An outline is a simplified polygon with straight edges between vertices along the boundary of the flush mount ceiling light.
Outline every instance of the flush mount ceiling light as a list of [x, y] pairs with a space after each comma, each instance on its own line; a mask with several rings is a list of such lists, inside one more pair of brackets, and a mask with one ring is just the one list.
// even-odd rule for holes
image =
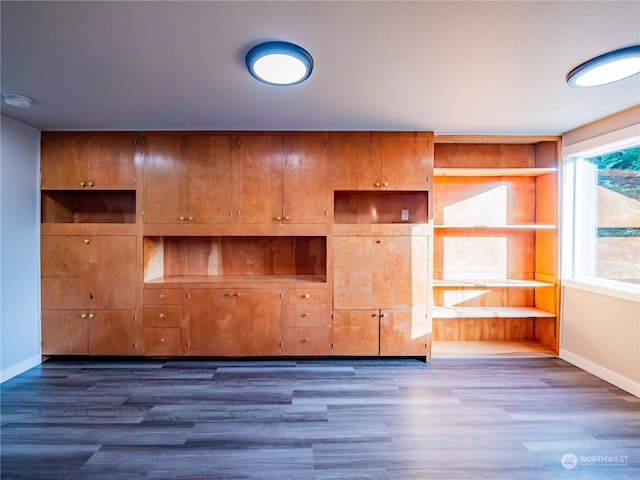
[[31, 99], [25, 96], [17, 94], [11, 93], [2, 93], [3, 100], [5, 104], [21, 108], [30, 108], [32, 101]]
[[246, 56], [246, 64], [251, 75], [261, 82], [271, 85], [285, 86], [298, 84], [306, 80], [312, 72], [314, 63], [310, 54], [302, 48], [292, 43], [275, 41], [259, 44], [250, 49]]
[[604, 85], [624, 79], [640, 73], [640, 44], [606, 53], [587, 61], [572, 70], [567, 76], [567, 83], [572, 87], [588, 87]]

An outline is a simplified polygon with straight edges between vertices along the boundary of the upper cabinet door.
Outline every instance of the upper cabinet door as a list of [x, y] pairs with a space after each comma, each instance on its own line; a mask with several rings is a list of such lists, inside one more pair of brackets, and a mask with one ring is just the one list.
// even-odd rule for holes
[[130, 190], [136, 187], [135, 157], [136, 153], [136, 138], [134, 134], [43, 134], [41, 144], [41, 189], [46, 190], [65, 189], [63, 190]]
[[283, 192], [283, 209], [282, 214], [284, 223], [304, 223], [311, 224], [327, 222], [327, 167], [326, 136], [319, 134], [299, 134], [283, 137], [284, 147]]
[[433, 161], [433, 143], [430, 135], [405, 133], [383, 133], [381, 137], [381, 182], [386, 189], [397, 190], [403, 189], [428, 190], [431, 176]]
[[184, 159], [186, 152], [186, 143], [184, 135], [166, 134], [156, 134], [147, 136], [146, 143], [146, 151], [144, 165], [144, 187], [143, 191], [144, 223], [179, 223], [186, 220], [187, 214], [187, 201], [186, 192], [187, 184], [184, 172]]
[[433, 144], [431, 135], [424, 132], [333, 132], [330, 152], [334, 173], [334, 190], [428, 190], [433, 162]]
[[282, 222], [283, 163], [282, 136], [278, 135], [251, 135], [240, 137], [238, 154], [239, 160], [239, 208], [240, 212], [239, 221], [243, 224], [274, 224]]
[[380, 141], [372, 132], [338, 132], [332, 134], [332, 140], [330, 149], [334, 175], [334, 190], [372, 190], [376, 188], [376, 184], [381, 182], [380, 175], [381, 166], [380, 161]]
[[189, 223], [210, 224], [225, 224], [234, 222], [233, 210], [234, 182], [232, 153], [230, 136], [212, 135], [189, 135], [187, 139], [187, 166], [186, 170], [187, 184], [187, 219]]

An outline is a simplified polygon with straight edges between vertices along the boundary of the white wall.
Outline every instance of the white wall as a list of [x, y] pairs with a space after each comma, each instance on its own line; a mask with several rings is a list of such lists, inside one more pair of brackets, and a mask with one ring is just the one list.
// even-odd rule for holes
[[34, 128], [1, 115], [0, 120], [0, 339], [0, 381], [4, 381], [40, 363], [41, 359], [40, 337], [39, 220], [39, 166], [40, 132]]
[[[560, 357], [577, 366], [635, 395], [640, 397], [640, 298], [633, 293], [609, 292], [602, 288], [565, 281], [562, 288], [562, 302], [560, 348]], [[620, 132], [636, 131], [640, 133], [640, 106], [638, 106], [566, 133], [563, 140], [564, 152], [579, 149], [581, 145], [592, 145], [598, 142], [600, 136], [615, 137]]]

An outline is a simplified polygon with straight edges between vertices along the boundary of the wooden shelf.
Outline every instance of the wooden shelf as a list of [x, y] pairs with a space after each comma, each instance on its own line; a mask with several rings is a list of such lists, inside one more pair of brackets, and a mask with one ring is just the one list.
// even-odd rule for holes
[[449, 176], [456, 177], [490, 177], [513, 176], [538, 176], [557, 172], [557, 168], [434, 168], [434, 177], [440, 177]]
[[532, 230], [544, 230], [542, 229], [550, 230], [557, 229], [556, 225], [546, 224], [522, 224], [500, 225], [488, 225], [484, 224], [474, 225], [461, 225], [434, 225], [434, 229], [495, 229], [512, 230], [516, 229], [525, 230], [529, 229]]
[[492, 341], [485, 340], [481, 341], [432, 341], [432, 358], [463, 358], [486, 357], [521, 357], [534, 356], [555, 357], [556, 355], [553, 350], [539, 343], [528, 341]]
[[534, 280], [506, 279], [459, 280], [453, 279], [434, 279], [433, 284], [435, 288], [443, 288], [447, 287], [462, 288], [468, 287], [471, 288], [483, 287], [492, 288], [512, 288], [551, 287], [555, 285], [553, 283]]
[[557, 316], [554, 313], [532, 307], [456, 307], [434, 306], [432, 312], [433, 319], [468, 318], [553, 318]]
[[169, 284], [187, 284], [191, 285], [196, 284], [247, 284], [251, 285], [265, 283], [271, 284], [276, 283], [326, 283], [326, 276], [322, 275], [183, 275], [175, 275], [156, 278], [144, 281], [145, 286], [159, 285], [166, 286]]

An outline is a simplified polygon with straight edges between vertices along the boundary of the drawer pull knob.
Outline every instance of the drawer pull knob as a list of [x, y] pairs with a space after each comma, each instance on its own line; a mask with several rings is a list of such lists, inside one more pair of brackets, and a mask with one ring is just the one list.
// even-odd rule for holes
[[164, 337], [163, 339], [162, 337], [160, 340], [161, 343], [164, 343], [165, 341]]
[[83, 318], [83, 319], [87, 317], [87, 315], [88, 314], [85, 313], [81, 314], [81, 318]]
[[165, 317], [164, 313], [160, 313], [159, 315], [159, 319], [160, 317], [161, 319]]
[[193, 221], [194, 219], [194, 217], [190, 216], [188, 218], [189, 221]]
[[84, 239], [84, 244], [90, 244], [90, 240], [88, 239]]
[[89, 182], [88, 184], [90, 187], [94, 186], [94, 183], [93, 182]]
[[80, 186], [83, 187], [87, 184], [84, 182], [80, 182]]
[[185, 218], [184, 216], [180, 216], [179, 218], [182, 222], [183, 220], [184, 222]]
[[302, 297], [308, 299], [310, 298], [310, 294], [306, 294]]
[[310, 313], [308, 312], [306, 312], [302, 315], [305, 317], [309, 317], [310, 315]]
[[375, 185], [376, 187], [380, 187], [381, 185], [381, 183], [380, 182], [376, 182]]
[[278, 216], [276, 217], [275, 218], [276, 221], [281, 221], [282, 219], [282, 217], [280, 216]]
[[94, 318], [95, 316], [95, 314], [93, 313], [91, 313], [88, 315], [90, 319]]
[[384, 182], [383, 185], [384, 186], [386, 187], [390, 185], [389, 184], [388, 182]]
[[309, 337], [305, 337], [303, 341], [305, 342], [309, 342], [310, 340], [310, 338]]
[[160, 294], [160, 299], [165, 299], [165, 295], [164, 294]]

